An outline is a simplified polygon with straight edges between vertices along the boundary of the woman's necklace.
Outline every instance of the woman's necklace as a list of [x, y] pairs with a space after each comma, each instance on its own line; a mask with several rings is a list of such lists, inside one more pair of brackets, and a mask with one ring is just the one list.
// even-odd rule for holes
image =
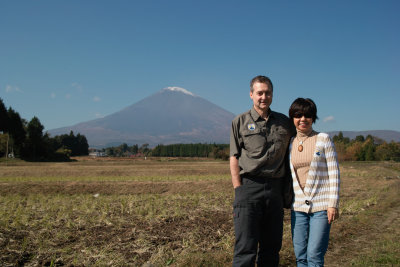
[[302, 152], [304, 148], [303, 145], [303, 144], [306, 140], [311, 134], [310, 132], [310, 134], [306, 136], [304, 140], [300, 140], [298, 137], [298, 136], [297, 134], [296, 138], [298, 141], [298, 151], [301, 152]]

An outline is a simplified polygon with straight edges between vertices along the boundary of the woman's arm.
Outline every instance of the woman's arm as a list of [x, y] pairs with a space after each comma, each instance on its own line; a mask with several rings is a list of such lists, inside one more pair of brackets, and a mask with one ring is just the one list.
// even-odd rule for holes
[[330, 223], [339, 217], [338, 206], [339, 208], [339, 201], [340, 179], [340, 171], [338, 162], [337, 155], [334, 144], [330, 137], [328, 135], [325, 144], [325, 155], [328, 169], [329, 183], [329, 194], [328, 211], [327, 209], [328, 217], [328, 222]]

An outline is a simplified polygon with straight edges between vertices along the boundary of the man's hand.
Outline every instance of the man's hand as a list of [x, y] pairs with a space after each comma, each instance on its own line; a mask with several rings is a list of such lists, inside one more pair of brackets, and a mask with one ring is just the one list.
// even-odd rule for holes
[[232, 179], [232, 183], [234, 188], [235, 188], [241, 185], [240, 172], [240, 170], [238, 160], [235, 156], [231, 156], [230, 159], [230, 168]]

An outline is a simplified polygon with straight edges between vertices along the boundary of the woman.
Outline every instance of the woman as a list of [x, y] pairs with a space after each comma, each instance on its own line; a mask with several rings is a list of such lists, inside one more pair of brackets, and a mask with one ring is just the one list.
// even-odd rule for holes
[[328, 247], [330, 227], [332, 222], [339, 217], [338, 209], [339, 199], [339, 168], [334, 145], [328, 134], [324, 133], [319, 133], [313, 130], [312, 125], [317, 120], [317, 108], [314, 102], [310, 99], [298, 98], [292, 104], [289, 110], [289, 116], [293, 121], [297, 132], [296, 136], [292, 138], [290, 145], [290, 166], [293, 179], [293, 187], [295, 195], [291, 213], [292, 238], [296, 258], [297, 266], [324, 266], [324, 256]]

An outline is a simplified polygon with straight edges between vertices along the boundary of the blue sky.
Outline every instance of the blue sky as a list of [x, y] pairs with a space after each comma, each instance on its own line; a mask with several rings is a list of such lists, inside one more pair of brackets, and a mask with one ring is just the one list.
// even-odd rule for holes
[[347, 130], [400, 130], [399, 108], [400, 90], [399, 82], [400, 74], [400, 1], [284, 1], [176, 1], [38, 1], [0, 1], [0, 96], [7, 107], [11, 106], [27, 121], [36, 115], [47, 130], [71, 125], [111, 114], [139, 101], [169, 86], [178, 86], [206, 99], [235, 114], [248, 110], [252, 103], [249, 97], [249, 80], [260, 73], [269, 76], [274, 84], [274, 97], [271, 109], [287, 114], [290, 105], [296, 97], [310, 97], [317, 103], [319, 119], [314, 128], [320, 131]]

